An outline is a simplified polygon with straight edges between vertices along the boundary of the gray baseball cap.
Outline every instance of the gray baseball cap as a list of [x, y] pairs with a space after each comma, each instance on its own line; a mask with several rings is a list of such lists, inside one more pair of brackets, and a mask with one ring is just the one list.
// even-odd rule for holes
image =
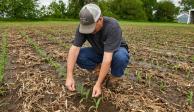
[[88, 4], [84, 6], [83, 7], [80, 11], [79, 15], [80, 19], [80, 23], [79, 32], [81, 33], [88, 34], [92, 33], [95, 29], [97, 20], [99, 19], [101, 15], [101, 11], [99, 7], [100, 6], [98, 6], [95, 4], [89, 3], [91, 4]]

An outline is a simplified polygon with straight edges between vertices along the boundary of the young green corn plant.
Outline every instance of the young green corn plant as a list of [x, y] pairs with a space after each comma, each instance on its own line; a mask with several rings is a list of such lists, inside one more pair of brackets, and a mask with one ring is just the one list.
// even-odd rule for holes
[[58, 44], [62, 47], [66, 49], [69, 47], [62, 41], [57, 39], [53, 36], [51, 34], [41, 33], [42, 36], [48, 37], [49, 40]]
[[51, 34], [49, 37], [49, 41], [50, 40], [57, 43], [58, 44], [65, 49], [69, 48], [68, 47], [68, 45], [62, 41], [54, 38]]
[[194, 62], [194, 54], [191, 58], [192, 62]]
[[0, 95], [4, 95], [6, 92], [4, 88], [2, 87], [0, 87]]
[[102, 97], [97, 98], [99, 99], [93, 98], [94, 105], [90, 107], [88, 111], [89, 111], [94, 108], [96, 112], [97, 112], [98, 108], [99, 108]]
[[47, 60], [49, 64], [55, 68], [59, 75], [65, 77], [66, 76], [65, 72], [66, 74], [66, 67], [61, 65], [62, 64], [57, 63], [59, 62], [54, 61], [54, 59], [48, 56], [47, 56], [46, 60]]
[[136, 71], [137, 82], [138, 81], [139, 83], [142, 79], [142, 72], [140, 71]]
[[34, 41], [25, 34], [25, 32], [20, 33], [22, 34], [22, 36], [26, 37], [26, 38], [28, 42], [35, 50], [40, 56], [48, 61], [48, 63], [58, 71], [60, 76], [64, 76], [62, 77], [66, 76], [65, 73], [66, 73], [66, 69], [64, 69], [64, 67], [59, 63], [55, 61], [54, 60], [53, 58], [48, 56], [46, 52], [39, 47]]
[[186, 77], [187, 79], [191, 79], [192, 74], [191, 76], [191, 70], [189, 70], [191, 69], [187, 70], [186, 74], [187, 72]]
[[85, 99], [87, 101], [89, 97], [90, 91], [90, 89], [88, 89], [84, 88], [84, 85], [82, 84], [77, 84], [77, 87], [76, 88], [78, 92], [81, 96], [81, 98], [80, 103], [84, 101]]
[[7, 51], [8, 53], [7, 44], [7, 38], [6, 34], [3, 34], [2, 41], [1, 51], [2, 51], [0, 55], [0, 83], [3, 79], [3, 77], [6, 61], [7, 63]]
[[125, 76], [128, 77], [129, 77], [129, 69], [127, 67], [125, 70]]
[[77, 90], [81, 95], [82, 96], [84, 92], [84, 88], [83, 84], [79, 83], [78, 83], [76, 88]]
[[187, 101], [189, 105], [192, 105], [193, 99], [193, 91], [189, 91], [187, 95]]
[[161, 81], [160, 80], [159, 87], [161, 92], [163, 92], [165, 90], [166, 86], [165, 82]]
[[179, 65], [177, 64], [173, 66], [172, 69], [176, 70], [176, 72], [179, 68]]
[[60, 67], [55, 70], [59, 73], [60, 76], [65, 77], [66, 77], [67, 69], [66, 71], [66, 66], [62, 66], [62, 64]]
[[152, 75], [150, 74], [146, 74], [146, 78], [148, 86], [150, 87], [152, 78]]

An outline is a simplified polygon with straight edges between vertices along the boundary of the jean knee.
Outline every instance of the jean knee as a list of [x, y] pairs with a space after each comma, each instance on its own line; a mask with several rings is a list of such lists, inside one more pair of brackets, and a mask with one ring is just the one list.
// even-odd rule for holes
[[114, 54], [113, 57], [111, 68], [111, 72], [113, 76], [120, 77], [124, 74], [124, 71], [127, 66], [129, 63], [130, 54], [128, 53], [126, 49], [122, 48]]
[[128, 64], [129, 62], [129, 58], [130, 58], [128, 53], [117, 53], [119, 54], [115, 54], [115, 56], [113, 58], [113, 62], [118, 65], [120, 66], [124, 66]]
[[84, 69], [90, 69], [90, 70], [95, 68], [96, 64], [96, 63], [93, 58], [90, 58], [95, 56], [95, 55], [92, 50], [91, 48], [81, 48], [78, 56], [77, 59], [76, 64], [77, 62], [78, 66]]

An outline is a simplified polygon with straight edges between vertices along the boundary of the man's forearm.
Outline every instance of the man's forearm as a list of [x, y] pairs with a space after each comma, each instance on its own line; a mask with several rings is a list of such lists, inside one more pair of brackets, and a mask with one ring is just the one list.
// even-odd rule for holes
[[112, 61], [112, 57], [113, 53], [109, 52], [104, 52], [103, 60], [101, 66], [100, 73], [98, 79], [96, 83], [97, 85], [101, 85], [107, 74], [110, 68], [110, 66]]
[[107, 74], [110, 68], [111, 62], [103, 62], [101, 65], [100, 73], [97, 81], [96, 84], [101, 85]]
[[77, 58], [77, 57], [79, 53], [80, 48], [73, 46], [72, 46], [69, 51], [67, 62], [67, 77], [72, 77], [73, 73], [73, 69], [75, 65]]

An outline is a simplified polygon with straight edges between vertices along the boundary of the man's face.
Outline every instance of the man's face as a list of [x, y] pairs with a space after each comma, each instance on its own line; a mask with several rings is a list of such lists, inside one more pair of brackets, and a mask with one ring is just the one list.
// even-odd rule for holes
[[99, 30], [100, 32], [100, 30], [103, 26], [103, 17], [100, 17], [96, 23], [96, 26], [94, 32], [91, 34], [94, 34], [98, 32]]

